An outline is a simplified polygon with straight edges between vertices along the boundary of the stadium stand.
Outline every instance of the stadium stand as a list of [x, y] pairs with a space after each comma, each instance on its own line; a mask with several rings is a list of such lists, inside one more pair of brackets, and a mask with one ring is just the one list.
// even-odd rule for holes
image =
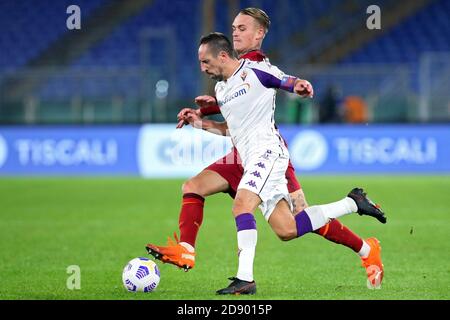
[[[29, 72], [38, 77], [42, 76], [42, 81], [24, 94], [23, 101], [13, 101], [20, 106], [15, 109], [0, 102], [0, 115], [3, 120], [15, 112], [13, 119], [21, 119], [20, 114], [25, 112], [25, 101], [42, 101], [38, 115], [30, 120], [39, 122], [52, 117], [57, 122], [85, 121], [86, 117], [78, 113], [77, 109], [91, 109], [95, 119], [107, 122], [122, 121], [127, 115], [130, 122], [151, 121], [168, 121], [170, 113], [204, 89], [204, 81], [197, 64], [197, 42], [204, 29], [202, 18], [203, 0], [184, 1], [180, 0], [171, 1], [169, 6], [165, 0], [149, 1], [139, 10], [112, 26], [106, 35], [71, 60], [64, 61], [57, 69], [46, 69], [45, 63], [33, 65], [44, 51], [69, 33], [65, 25], [65, 8], [72, 3], [68, 0], [55, 1], [45, 0], [36, 2], [7, 0], [0, 2], [0, 23], [3, 31], [0, 40], [0, 100], [2, 95], [2, 86], [8, 76], [29, 77]], [[358, 48], [325, 69], [309, 64], [315, 52], [330, 45], [339, 46], [339, 40], [354, 28], [355, 19], [365, 19], [367, 15], [364, 9], [370, 1], [342, 0], [287, 0], [283, 2], [242, 0], [235, 2], [237, 9], [257, 5], [268, 12], [273, 23], [262, 49], [284, 70], [292, 70], [313, 80], [318, 99], [332, 81], [350, 81], [351, 89], [343, 95], [370, 95], [388, 92], [388, 98], [399, 86], [408, 94], [419, 90], [419, 66], [421, 57], [428, 52], [450, 52], [450, 0], [423, 0], [424, 7], [398, 22], [396, 26], [383, 31], [374, 39]], [[230, 35], [230, 23], [236, 9], [226, 0], [216, 0], [213, 18], [215, 29]], [[78, 0], [77, 4], [81, 7], [84, 23], [109, 4], [121, 2], [110, 0]], [[156, 84], [160, 80], [168, 82], [168, 92], [163, 100], [157, 99]], [[159, 112], [152, 107], [153, 113], [160, 116], [141, 117], [146, 111], [145, 100], [149, 103], [161, 102]], [[112, 100], [122, 105], [120, 114], [106, 116], [110, 111]], [[386, 116], [375, 120], [409, 121], [403, 116], [392, 116], [387, 111]], [[380, 0], [379, 4], [386, 8], [399, 3], [391, 0]], [[386, 64], [395, 64], [396, 72], [392, 74]], [[375, 83], [382, 84], [375, 93], [370, 91]], [[405, 77], [409, 88], [403, 88]], [[31, 70], [26, 69], [31, 65], [38, 68]], [[390, 72], [394, 78], [385, 78]], [[364, 74], [366, 66], [370, 73]], [[362, 76], [355, 78], [355, 72]]]
[[[2, 32], [0, 39], [0, 50], [2, 58], [0, 60], [0, 70], [7, 71], [13, 71], [24, 66], [48, 47], [52, 43], [68, 31], [66, 27], [66, 10], [68, 6], [74, 3], [74, 1], [68, 0], [61, 0], [57, 1], [47, 0], [34, 1], [26, 0], [20, 1], [0, 1], [0, 25]], [[82, 8], [82, 17], [87, 18], [96, 9], [105, 4], [109, 0], [79, 0], [75, 2]]]
[[365, 46], [359, 49], [342, 60], [341, 63], [407, 63], [414, 67], [418, 63], [421, 53], [429, 51], [450, 51], [450, 1], [446, 0], [440, 0], [432, 3], [426, 8], [408, 18], [400, 23], [387, 33], [381, 36]]

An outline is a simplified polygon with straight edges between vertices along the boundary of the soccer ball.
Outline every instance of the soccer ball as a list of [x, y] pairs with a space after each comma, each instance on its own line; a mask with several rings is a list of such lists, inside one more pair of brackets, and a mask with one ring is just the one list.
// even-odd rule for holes
[[160, 272], [158, 267], [155, 262], [147, 258], [138, 257], [130, 260], [123, 270], [122, 278], [123, 284], [128, 291], [133, 292], [151, 292], [155, 290], [158, 285], [160, 281]]

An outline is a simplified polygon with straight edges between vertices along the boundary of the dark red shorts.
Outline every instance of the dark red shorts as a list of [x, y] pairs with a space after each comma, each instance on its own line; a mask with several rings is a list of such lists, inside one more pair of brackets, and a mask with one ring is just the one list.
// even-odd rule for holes
[[[231, 151], [226, 155], [212, 164], [205, 169], [216, 172], [224, 178], [229, 184], [231, 188], [227, 191], [233, 199], [235, 197], [237, 190], [238, 186], [243, 175], [243, 169], [239, 155], [236, 148], [233, 147]], [[290, 160], [286, 172], [287, 185], [289, 193], [299, 190], [301, 186], [296, 177], [294, 168]]]

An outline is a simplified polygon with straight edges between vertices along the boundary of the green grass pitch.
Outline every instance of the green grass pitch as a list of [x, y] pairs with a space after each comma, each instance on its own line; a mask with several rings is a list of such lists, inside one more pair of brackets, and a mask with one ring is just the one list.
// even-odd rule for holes
[[[331, 243], [313, 233], [289, 242], [280, 242], [258, 211], [256, 215], [258, 230], [258, 241], [254, 272], [258, 293], [251, 297], [223, 297], [214, 295], [216, 290], [229, 284], [227, 277], [235, 275], [237, 268], [236, 228], [231, 212], [231, 200], [225, 193], [210, 197], [206, 200], [204, 219], [197, 241], [196, 268], [186, 273], [172, 266], [158, 262], [161, 272], [161, 281], [156, 291], [149, 294], [129, 294], [122, 285], [121, 276], [123, 267], [132, 257], [147, 256], [144, 246], [149, 242], [164, 244], [168, 236], [177, 230], [182, 180], [149, 180], [134, 178], [0, 178], [0, 299], [218, 299], [289, 299], [450, 299], [450, 196], [450, 177], [410, 176], [350, 176], [316, 177], [308, 176], [301, 179], [309, 204], [325, 203], [341, 199], [354, 186], [363, 186], [375, 201], [380, 203], [388, 216], [388, 223], [384, 226], [372, 218], [355, 214], [344, 217], [341, 221], [362, 237], [377, 236], [381, 242], [385, 274], [382, 290], [367, 290], [364, 270], [356, 254], [348, 248]], [[81, 289], [69, 290], [66, 285], [68, 277], [67, 266], [78, 265], [81, 271]]]

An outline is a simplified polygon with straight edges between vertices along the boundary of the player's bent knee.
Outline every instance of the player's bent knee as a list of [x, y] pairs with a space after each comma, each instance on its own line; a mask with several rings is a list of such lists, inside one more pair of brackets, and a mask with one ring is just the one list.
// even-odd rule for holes
[[277, 235], [281, 241], [288, 241], [296, 238], [297, 236], [297, 230], [295, 229], [285, 229], [277, 231]]
[[259, 203], [258, 204], [259, 201], [254, 197], [258, 197], [256, 196], [252, 196], [252, 194], [248, 192], [247, 196], [246, 196], [239, 193], [238, 194], [234, 200], [232, 210], [234, 216], [236, 216], [243, 213], [253, 213], [256, 209]]
[[230, 187], [227, 180], [226, 180], [218, 174], [207, 170], [203, 170], [202, 172], [186, 181], [182, 186], [182, 190], [183, 194], [190, 193], [194, 193], [204, 197], [220, 192], [226, 192]]
[[193, 193], [201, 195], [201, 191], [200, 189], [193, 179], [190, 179], [183, 183], [182, 188], [182, 193], [184, 194], [189, 193]]
[[243, 200], [239, 198], [235, 198], [234, 203], [233, 201], [232, 211], [235, 216], [245, 212], [249, 211]]

